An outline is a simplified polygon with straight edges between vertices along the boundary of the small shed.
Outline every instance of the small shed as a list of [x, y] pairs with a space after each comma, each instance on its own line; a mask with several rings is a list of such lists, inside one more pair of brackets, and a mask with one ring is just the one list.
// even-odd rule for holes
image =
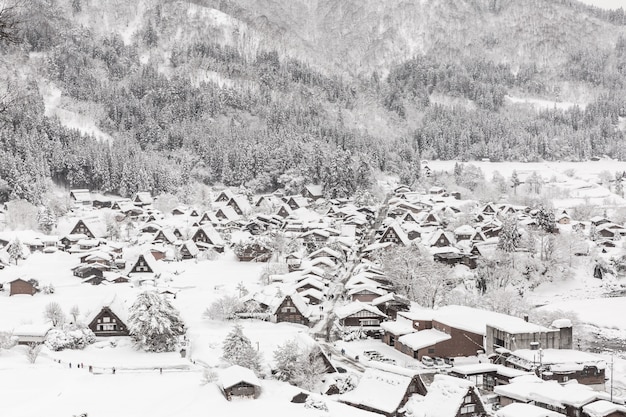
[[36, 287], [30, 282], [19, 278], [9, 282], [10, 286], [10, 291], [9, 296], [20, 294], [34, 295], [38, 291]]
[[226, 398], [230, 401], [233, 396], [257, 398], [260, 394], [261, 384], [258, 378], [252, 370], [238, 365], [234, 365], [221, 371], [219, 379], [219, 383]]
[[17, 337], [17, 344], [28, 344], [33, 343], [40, 344], [44, 342], [48, 333], [52, 328], [50, 324], [38, 325], [29, 324], [20, 326], [14, 329], [12, 333], [14, 337]]

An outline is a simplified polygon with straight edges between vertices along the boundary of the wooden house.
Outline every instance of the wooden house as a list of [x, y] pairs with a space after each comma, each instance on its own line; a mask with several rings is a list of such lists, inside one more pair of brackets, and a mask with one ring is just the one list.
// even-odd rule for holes
[[241, 196], [237, 195], [239, 196], [234, 196], [228, 201], [227, 206], [231, 207], [239, 216], [243, 216], [251, 212], [252, 208], [248, 200], [245, 196]]
[[438, 229], [431, 235], [427, 242], [427, 246], [443, 247], [447, 247], [452, 246], [454, 242], [454, 238], [447, 232], [441, 229]]
[[90, 205], [92, 204], [92, 198], [89, 189], [71, 189], [70, 192], [70, 200], [73, 204], [77, 206]]
[[129, 332], [126, 324], [120, 317], [119, 315], [112, 311], [111, 306], [103, 306], [90, 321], [88, 326], [96, 336], [128, 336]]
[[410, 241], [407, 235], [397, 223], [394, 223], [389, 226], [385, 230], [379, 240], [379, 243], [385, 243], [389, 242], [395, 244], [400, 244], [406, 246], [410, 245]]
[[132, 200], [135, 205], [141, 207], [149, 205], [153, 203], [152, 195], [148, 192], [137, 192]]
[[159, 269], [154, 258], [151, 253], [149, 253], [139, 255], [135, 261], [131, 265], [130, 269], [128, 270], [127, 275], [135, 274], [140, 273], [155, 274], [159, 272]]
[[193, 234], [191, 238], [196, 244], [200, 243], [210, 245], [219, 253], [223, 252], [224, 248], [224, 242], [218, 232], [212, 227], [208, 225], [204, 225], [197, 228]]
[[278, 210], [277, 213], [277, 215], [283, 218], [286, 218], [291, 215], [293, 210], [288, 205], [284, 204], [282, 204]]
[[228, 189], [226, 189], [220, 192], [215, 200], [216, 203], [226, 203], [235, 195]]
[[174, 244], [178, 238], [174, 233], [173, 231], [166, 229], [161, 229], [155, 233], [153, 240], [152, 238], [152, 243]]
[[421, 401], [415, 401], [410, 403], [408, 411], [413, 415], [444, 417], [475, 417], [488, 415], [485, 404], [482, 399], [478, 390], [471, 381], [442, 374], [436, 374], [433, 381], [428, 388], [428, 391]]
[[371, 302], [372, 305], [376, 307], [389, 317], [390, 320], [395, 320], [399, 312], [404, 312], [409, 311], [410, 307], [410, 301], [406, 298], [392, 292], [390, 292], [373, 299]]
[[196, 258], [199, 253], [199, 248], [193, 240], [188, 240], [183, 242], [178, 249], [179, 257], [184, 260], [187, 259], [191, 259]]
[[225, 206], [220, 208], [215, 212], [215, 216], [219, 221], [224, 222], [232, 222], [236, 221], [240, 219], [240, 214], [236, 210], [236, 209], [231, 206]]
[[286, 322], [302, 324], [308, 326], [310, 323], [310, 318], [311, 314], [310, 309], [305, 300], [296, 292], [285, 296], [280, 302], [276, 304], [272, 312], [272, 321], [277, 322]]
[[28, 324], [24, 324], [26, 325], [21, 325], [12, 330], [12, 336], [17, 338], [17, 344], [22, 345], [29, 345], [33, 343], [37, 344], [41, 344], [45, 342], [48, 332], [54, 327], [49, 324], [40, 325]]
[[358, 301], [354, 301], [344, 306], [337, 308], [335, 312], [339, 320], [340, 325], [349, 328], [349, 327], [378, 328], [380, 323], [388, 317], [376, 307]]
[[30, 295], [34, 295], [38, 290], [32, 282], [26, 281], [19, 278], [9, 282], [10, 286], [10, 291], [9, 296], [17, 295], [22, 294]]
[[249, 243], [243, 247], [240, 251], [236, 251], [236, 255], [239, 261], [244, 262], [266, 262], [270, 260], [273, 253], [271, 248], [267, 246], [256, 243]]
[[71, 230], [69, 234], [72, 235], [76, 235], [80, 234], [85, 236], [91, 239], [99, 238], [104, 236], [103, 230], [94, 224], [83, 220], [79, 219], [75, 225]]
[[286, 203], [292, 210], [296, 210], [300, 208], [304, 208], [308, 207], [309, 203], [307, 199], [303, 197], [298, 195], [299, 196], [291, 196], [286, 202]]
[[357, 408], [391, 417], [400, 416], [399, 411], [413, 394], [426, 394], [426, 388], [417, 371], [391, 365], [387, 365], [384, 369], [377, 369], [374, 363], [370, 362], [371, 366], [367, 367], [355, 389], [339, 396], [340, 401]]
[[257, 398], [260, 394], [261, 384], [259, 380], [252, 370], [238, 365], [233, 365], [221, 371], [219, 375], [219, 385], [227, 400], [231, 400], [234, 397], [240, 397]]
[[377, 298], [386, 294], [388, 291], [372, 286], [365, 285], [359, 286], [353, 288], [348, 291], [348, 295], [352, 301], [358, 301], [368, 303]]
[[304, 197], [311, 200], [315, 200], [319, 199], [323, 197], [323, 190], [321, 185], [305, 185], [301, 193], [303, 197]]

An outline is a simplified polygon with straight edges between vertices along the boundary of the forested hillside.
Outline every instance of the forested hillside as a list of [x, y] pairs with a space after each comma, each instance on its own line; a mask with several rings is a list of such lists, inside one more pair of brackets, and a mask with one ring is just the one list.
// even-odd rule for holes
[[[516, 160], [566, 159], [579, 160], [602, 154], [626, 159], [621, 120], [626, 114], [626, 30], [623, 12], [601, 12], [573, 1], [537, 0], [530, 2], [464, 0], [378, 3], [334, 0], [183, 1], [145, 0], [133, 2], [82, 0], [34, 0], [14, 15], [20, 27], [18, 42], [2, 44], [4, 110], [0, 130], [0, 201], [20, 197], [40, 204], [54, 181], [61, 186], [80, 187], [126, 195], [142, 190], [177, 193], [183, 200], [190, 199], [193, 183], [243, 185], [258, 193], [281, 187], [296, 190], [303, 181], [322, 183], [328, 196], [345, 196], [370, 185], [374, 171], [397, 173], [404, 182], [418, 178], [420, 158]], [[98, 139], [55, 115], [61, 110], [90, 119], [110, 140]], [[516, 104], [520, 97], [572, 104], [557, 107]], [[50, 99], [55, 88], [62, 96]]]

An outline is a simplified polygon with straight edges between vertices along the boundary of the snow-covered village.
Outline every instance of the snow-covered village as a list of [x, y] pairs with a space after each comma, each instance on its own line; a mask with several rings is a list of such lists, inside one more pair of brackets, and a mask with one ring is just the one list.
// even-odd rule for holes
[[[626, 414], [626, 370], [624, 312], [624, 213], [620, 181], [601, 175], [612, 161], [565, 165], [422, 162], [429, 189], [413, 189], [386, 177], [377, 184], [384, 198], [365, 192], [351, 198], [325, 199], [321, 186], [304, 184], [298, 194], [274, 193], [254, 196], [243, 187], [208, 190], [203, 206], [182, 205], [172, 196], [137, 192], [130, 200], [106, 196], [74, 188], [58, 200], [67, 204], [67, 213], [57, 217], [17, 200], [2, 206], [0, 318], [0, 389], [4, 416], [204, 415], [259, 415], [514, 416], [617, 416]], [[494, 181], [472, 178], [488, 189], [504, 185], [514, 201], [546, 194], [555, 195], [552, 208], [497, 202], [479, 203], [453, 184], [488, 172]], [[499, 185], [500, 168], [509, 178]]]
[[0, 417], [626, 417], [626, 0], [0, 0]]

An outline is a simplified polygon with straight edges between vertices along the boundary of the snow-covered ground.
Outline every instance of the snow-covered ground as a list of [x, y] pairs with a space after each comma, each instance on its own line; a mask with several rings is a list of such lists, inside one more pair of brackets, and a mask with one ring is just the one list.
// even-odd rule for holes
[[45, 112], [45, 116], [50, 117], [57, 117], [63, 126], [77, 130], [83, 134], [92, 136], [101, 141], [111, 141], [111, 136], [99, 129], [96, 125], [93, 118], [75, 111], [71, 110], [71, 99], [62, 96], [62, 91], [51, 82], [47, 83], [42, 82], [40, 86], [40, 91], [44, 100]]

